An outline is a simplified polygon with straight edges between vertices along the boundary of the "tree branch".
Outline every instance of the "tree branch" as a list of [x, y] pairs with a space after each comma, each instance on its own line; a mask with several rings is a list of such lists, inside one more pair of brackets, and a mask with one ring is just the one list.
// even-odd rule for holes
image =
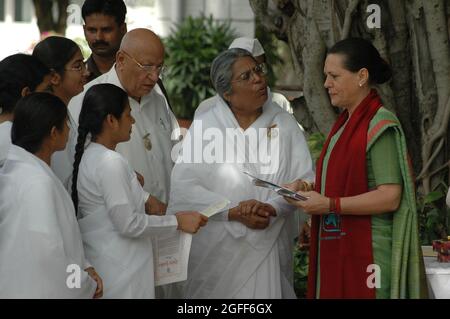
[[354, 12], [358, 5], [360, 1], [358, 0], [351, 0], [346, 10], [344, 24], [342, 32], [341, 39], [347, 39], [349, 35], [352, 22], [352, 17], [354, 13]]

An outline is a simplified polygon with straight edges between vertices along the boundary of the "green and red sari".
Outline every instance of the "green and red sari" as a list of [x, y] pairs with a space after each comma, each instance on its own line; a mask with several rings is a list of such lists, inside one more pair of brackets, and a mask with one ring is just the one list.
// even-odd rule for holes
[[[398, 120], [394, 114], [382, 107], [380, 99], [376, 91], [372, 90], [366, 98], [362, 101], [348, 121], [348, 111], [342, 113], [330, 132], [317, 164], [316, 190], [328, 197], [345, 197], [358, 195], [369, 191], [382, 184], [402, 184], [402, 196], [401, 203], [397, 211], [385, 214], [364, 216], [331, 214], [313, 217], [312, 221], [308, 294], [308, 298], [425, 298], [427, 294], [423, 261], [420, 247], [414, 185], [412, 171], [408, 158], [405, 137]], [[369, 277], [373, 271], [372, 265], [379, 266], [382, 284], [374, 288]]]

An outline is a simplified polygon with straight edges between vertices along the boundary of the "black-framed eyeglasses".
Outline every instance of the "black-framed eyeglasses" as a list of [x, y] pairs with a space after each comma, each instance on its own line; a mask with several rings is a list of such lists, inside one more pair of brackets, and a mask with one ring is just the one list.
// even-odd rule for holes
[[166, 67], [163, 65], [155, 66], [157, 65], [143, 65], [140, 63], [132, 56], [126, 52], [122, 50], [123, 53], [128, 57], [133, 60], [138, 67], [143, 71], [150, 74], [155, 72], [158, 74], [156, 75], [161, 75], [166, 71]]
[[267, 67], [265, 63], [261, 63], [249, 70], [240, 74], [237, 79], [231, 81], [231, 83], [245, 81], [243, 82], [248, 82], [253, 78], [255, 74], [259, 76], [263, 76], [267, 75]]

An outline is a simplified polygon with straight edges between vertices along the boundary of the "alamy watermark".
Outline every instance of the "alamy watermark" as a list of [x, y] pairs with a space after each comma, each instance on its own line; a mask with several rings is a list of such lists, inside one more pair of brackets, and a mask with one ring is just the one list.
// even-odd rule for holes
[[366, 12], [371, 14], [367, 17], [366, 24], [369, 29], [373, 29], [375, 28], [380, 29], [381, 27], [381, 9], [379, 5], [375, 4], [371, 4], [367, 6]]
[[81, 271], [82, 271], [80, 266], [76, 264], [71, 264], [67, 266], [66, 271], [69, 274], [66, 280], [66, 284], [69, 289], [81, 288]]
[[[366, 20], [366, 24], [369, 29], [381, 28], [381, 9], [379, 5], [375, 4], [369, 4], [366, 9], [366, 12], [370, 14]], [[67, 25], [82, 25], [83, 23], [81, 11], [81, 6], [75, 4], [71, 4], [67, 7], [66, 11], [68, 15], [67, 20]], [[132, 6], [137, 2], [132, 0], [125, 1], [126, 5]], [[155, 6], [154, 0], [149, 6]]]
[[[226, 128], [224, 131], [214, 127], [203, 128], [202, 120], [195, 120], [192, 124], [192, 129], [185, 134], [183, 140], [177, 143], [173, 148], [171, 154], [172, 159], [175, 163], [214, 164], [243, 164], [247, 163], [252, 164], [257, 164], [261, 174], [272, 174], [277, 172], [280, 164], [280, 133], [278, 127], [260, 128], [249, 128], [244, 131], [240, 128]], [[172, 139], [176, 139], [180, 134], [180, 130], [175, 130], [172, 134]]]
[[367, 277], [366, 284], [369, 289], [372, 289], [377, 288], [377, 289], [381, 288], [381, 268], [379, 265], [375, 264], [371, 264], [367, 266], [366, 272], [371, 274]]

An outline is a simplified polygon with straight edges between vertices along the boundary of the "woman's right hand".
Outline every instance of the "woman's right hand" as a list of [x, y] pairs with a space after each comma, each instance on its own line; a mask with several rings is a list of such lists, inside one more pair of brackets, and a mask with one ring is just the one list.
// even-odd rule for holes
[[199, 229], [201, 227], [205, 226], [209, 218], [203, 215], [198, 212], [192, 211], [182, 211], [184, 212], [179, 212], [175, 214], [178, 224], [178, 229], [187, 233], [195, 234]]
[[312, 185], [309, 182], [299, 179], [296, 180], [290, 183], [281, 185], [285, 188], [286, 188], [295, 192], [302, 191], [309, 191], [313, 190], [313, 189]]

